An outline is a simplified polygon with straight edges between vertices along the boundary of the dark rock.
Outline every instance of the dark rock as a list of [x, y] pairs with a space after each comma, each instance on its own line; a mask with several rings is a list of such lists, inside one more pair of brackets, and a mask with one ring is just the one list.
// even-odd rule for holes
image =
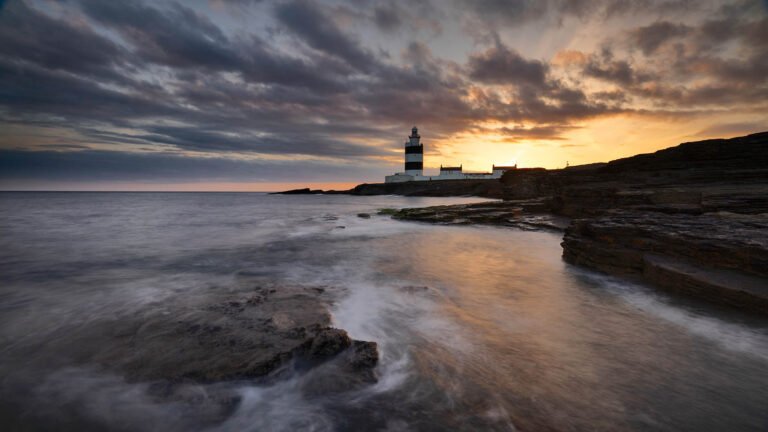
[[398, 183], [386, 183], [360, 184], [348, 192], [353, 195], [389, 195], [446, 197], [451, 196], [473, 196], [493, 198], [502, 198], [502, 185], [497, 179], [481, 179], [479, 180], [446, 180], [424, 181], [414, 181]]
[[369, 370], [373, 368], [378, 364], [379, 356], [377, 345], [375, 342], [363, 341], [354, 341], [350, 350], [350, 354], [347, 360], [348, 364], [355, 370]]
[[173, 317], [163, 314], [142, 317], [135, 325], [124, 321], [123, 326], [130, 326], [132, 330], [120, 331], [111, 343], [94, 354], [94, 360], [106, 368], [120, 372], [130, 381], [204, 382], [208, 383], [242, 379], [255, 379], [275, 373], [289, 365], [292, 359], [304, 359], [310, 365], [318, 365], [334, 358], [353, 346], [353, 342], [344, 330], [331, 328], [324, 287], [295, 287], [285, 286], [278, 289], [269, 287], [257, 288], [255, 294], [242, 298], [224, 298], [212, 304], [207, 297], [201, 304], [179, 305]]
[[352, 345], [352, 341], [344, 330], [329, 328], [321, 330], [312, 340], [307, 351], [307, 356], [313, 360], [321, 360], [329, 358], [338, 354]]
[[475, 224], [508, 226], [528, 230], [545, 230], [562, 231], [568, 225], [569, 219], [547, 213], [548, 206], [544, 200], [524, 200], [489, 202], [469, 204], [402, 209], [391, 216], [396, 219], [451, 225], [464, 225]]
[[713, 213], [696, 216], [621, 210], [615, 210], [597, 218], [575, 220], [566, 231], [563, 243], [563, 257], [566, 261], [612, 274], [637, 276], [660, 287], [690, 294], [705, 300], [768, 313], [768, 217], [764, 215], [742, 215], [731, 213]]
[[270, 194], [296, 195], [317, 194], [322, 194], [325, 192], [322, 190], [318, 190], [320, 189], [313, 190], [309, 188], [302, 188], [298, 189], [295, 189], [286, 191], [278, 192], [274, 192]]
[[640, 207], [645, 210], [651, 208], [668, 213], [681, 212], [692, 214], [716, 211], [729, 211], [755, 214], [768, 212], [768, 131], [743, 137], [686, 143], [650, 154], [639, 155], [602, 164], [572, 167], [560, 170], [522, 169], [507, 171], [501, 178], [504, 199], [549, 198], [552, 212], [573, 218], [594, 216], [610, 209]]
[[639, 155], [606, 163], [572, 167], [560, 170], [520, 169], [507, 171], [500, 180], [504, 202], [408, 209], [402, 209], [392, 215], [396, 219], [454, 225], [481, 224], [508, 226], [523, 229], [563, 229], [573, 219], [565, 233], [562, 257], [569, 262], [612, 274], [637, 277], [660, 287], [686, 293], [713, 302], [768, 312], [768, 197], [768, 131], [743, 137], [686, 143], [650, 154]]
[[398, 212], [398, 209], [392, 208], [382, 208], [378, 210], [377, 214], [380, 215], [389, 215], [389, 216], [393, 215]]
[[429, 291], [429, 287], [425, 286], [402, 286], [404, 287], [400, 287], [400, 291], [405, 292], [411, 294], [418, 293], [422, 293], [428, 291]]
[[378, 363], [379, 356], [376, 342], [353, 341], [351, 346], [309, 372], [301, 383], [301, 391], [308, 396], [325, 396], [336, 393], [359, 389], [376, 382], [377, 378], [375, 367]]
[[368, 219], [372, 216], [371, 215], [367, 213], [358, 213], [357, 216], [361, 218]]

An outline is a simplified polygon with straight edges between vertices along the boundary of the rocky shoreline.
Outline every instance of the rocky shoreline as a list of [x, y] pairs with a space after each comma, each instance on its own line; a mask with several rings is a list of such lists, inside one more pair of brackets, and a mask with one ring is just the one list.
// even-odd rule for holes
[[418, 196], [431, 197], [472, 196], [491, 198], [502, 198], [502, 185], [496, 180], [490, 180], [480, 179], [478, 180], [452, 180], [388, 183], [381, 183], [361, 184], [349, 190], [327, 190], [303, 188], [271, 193], [282, 195], [306, 195], [329, 194], [339, 194], [363, 196], [384, 195]]
[[124, 324], [110, 350], [99, 354], [96, 359], [98, 363], [119, 369], [131, 381], [166, 380], [172, 382], [191, 381], [204, 383], [248, 379], [263, 379], [281, 372], [283, 368], [292, 367], [291, 362], [300, 363], [304, 368], [333, 360], [339, 362], [340, 367], [363, 381], [375, 382], [374, 370], [378, 357], [376, 343], [351, 339], [343, 329], [333, 328], [324, 287], [308, 287], [280, 286], [276, 287], [255, 287], [250, 295], [230, 298], [183, 307], [172, 315], [160, 314], [143, 319], [135, 329], [130, 322]]
[[687, 143], [651, 154], [640, 155], [607, 163], [573, 167], [561, 170], [523, 169], [507, 172], [500, 181], [502, 202], [398, 210], [391, 216], [396, 219], [446, 224], [488, 224], [526, 229], [564, 231], [563, 258], [567, 262], [614, 275], [637, 278], [660, 288], [682, 293], [710, 302], [768, 314], [768, 132], [743, 137]]
[[194, 415], [213, 425], [223, 421], [239, 406], [242, 395], [239, 390], [244, 382], [265, 385], [299, 376], [299, 391], [307, 395], [327, 395], [364, 388], [376, 382], [379, 354], [377, 342], [354, 340], [342, 329], [333, 327], [329, 308], [333, 298], [328, 288], [284, 285], [257, 285], [238, 294], [211, 294], [175, 300], [172, 310], [153, 307], [78, 330], [81, 343], [73, 350], [70, 340], [51, 341], [48, 347], [68, 354], [54, 359], [60, 370], [92, 370], [98, 376], [118, 376], [137, 387], [156, 403], [179, 403], [196, 410]]

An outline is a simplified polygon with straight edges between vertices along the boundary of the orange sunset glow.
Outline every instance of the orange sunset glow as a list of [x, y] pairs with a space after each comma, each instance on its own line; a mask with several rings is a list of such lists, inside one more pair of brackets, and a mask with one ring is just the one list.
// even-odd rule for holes
[[0, 3], [0, 65], [3, 84], [0, 139], [0, 188], [7, 190], [126, 190], [273, 191], [298, 185], [333, 188], [381, 180], [402, 167], [401, 148], [411, 126], [417, 125], [423, 137], [425, 174], [435, 174], [441, 165], [462, 165], [466, 171], [487, 172], [493, 164], [553, 168], [604, 161], [654, 151], [688, 141], [743, 135], [765, 129], [768, 109], [766, 6], [765, 1], [639, 2], [537, 2], [500, 0], [362, 4], [340, 0], [253, 2], [195, 0], [178, 7], [171, 3], [77, 1], [69, 4], [39, 0], [19, 0]]
[[0, 432], [442, 432], [768, 432], [768, 0], [0, 0]]

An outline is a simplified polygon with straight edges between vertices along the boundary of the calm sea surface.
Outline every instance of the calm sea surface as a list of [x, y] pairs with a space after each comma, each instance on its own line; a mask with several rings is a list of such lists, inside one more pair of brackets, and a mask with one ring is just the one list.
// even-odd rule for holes
[[[479, 199], [324, 196], [284, 196], [230, 193], [0, 193], [0, 430], [240, 431], [357, 430], [768, 431], [768, 321], [714, 308], [572, 267], [561, 261], [560, 235], [486, 227], [445, 227], [393, 221], [386, 217], [358, 218], [355, 214], [385, 207], [412, 207], [475, 201]], [[148, 395], [146, 383], [130, 383], [77, 355], [81, 348], [110, 349], [109, 323], [152, 312], [171, 314], [184, 298], [219, 293], [246, 294], [250, 286], [241, 282], [244, 274], [278, 285], [332, 286], [334, 323], [357, 339], [378, 341], [381, 351], [378, 383], [365, 389], [334, 394], [307, 395], [298, 390], [313, 371], [265, 386], [247, 382], [232, 383], [239, 399], [225, 419], [211, 423], [205, 416], [207, 385], [196, 387], [201, 396], [193, 410], [182, 401], [161, 401]], [[409, 286], [429, 286], [427, 291], [403, 290]]]

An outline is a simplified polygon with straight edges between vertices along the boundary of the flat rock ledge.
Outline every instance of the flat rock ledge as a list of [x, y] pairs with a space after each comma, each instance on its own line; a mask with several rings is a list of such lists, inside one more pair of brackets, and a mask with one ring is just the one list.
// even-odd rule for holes
[[751, 215], [722, 212], [693, 215], [615, 210], [595, 218], [575, 220], [566, 231], [563, 243], [563, 258], [570, 263], [584, 266], [610, 274], [636, 276], [660, 288], [691, 295], [702, 300], [768, 314], [768, 214]]
[[384, 212], [399, 220], [414, 221], [446, 225], [490, 225], [511, 227], [531, 231], [550, 231], [563, 232], [570, 222], [570, 218], [554, 215], [548, 212], [546, 201], [541, 199], [526, 200], [494, 201], [469, 204], [437, 206], [421, 208], [407, 208], [392, 212]]
[[677, 202], [674, 212], [665, 207], [644, 209], [638, 206], [606, 211], [598, 216], [573, 219], [548, 213], [548, 201], [534, 199], [418, 208], [408, 208], [395, 211], [388, 210], [381, 214], [391, 214], [394, 219], [446, 225], [489, 225], [511, 227], [524, 230], [564, 232], [562, 257], [566, 262], [617, 276], [626, 276], [646, 282], [660, 288], [712, 303], [768, 314], [768, 214], [742, 214], [722, 211], [709, 213], [679, 211]]

